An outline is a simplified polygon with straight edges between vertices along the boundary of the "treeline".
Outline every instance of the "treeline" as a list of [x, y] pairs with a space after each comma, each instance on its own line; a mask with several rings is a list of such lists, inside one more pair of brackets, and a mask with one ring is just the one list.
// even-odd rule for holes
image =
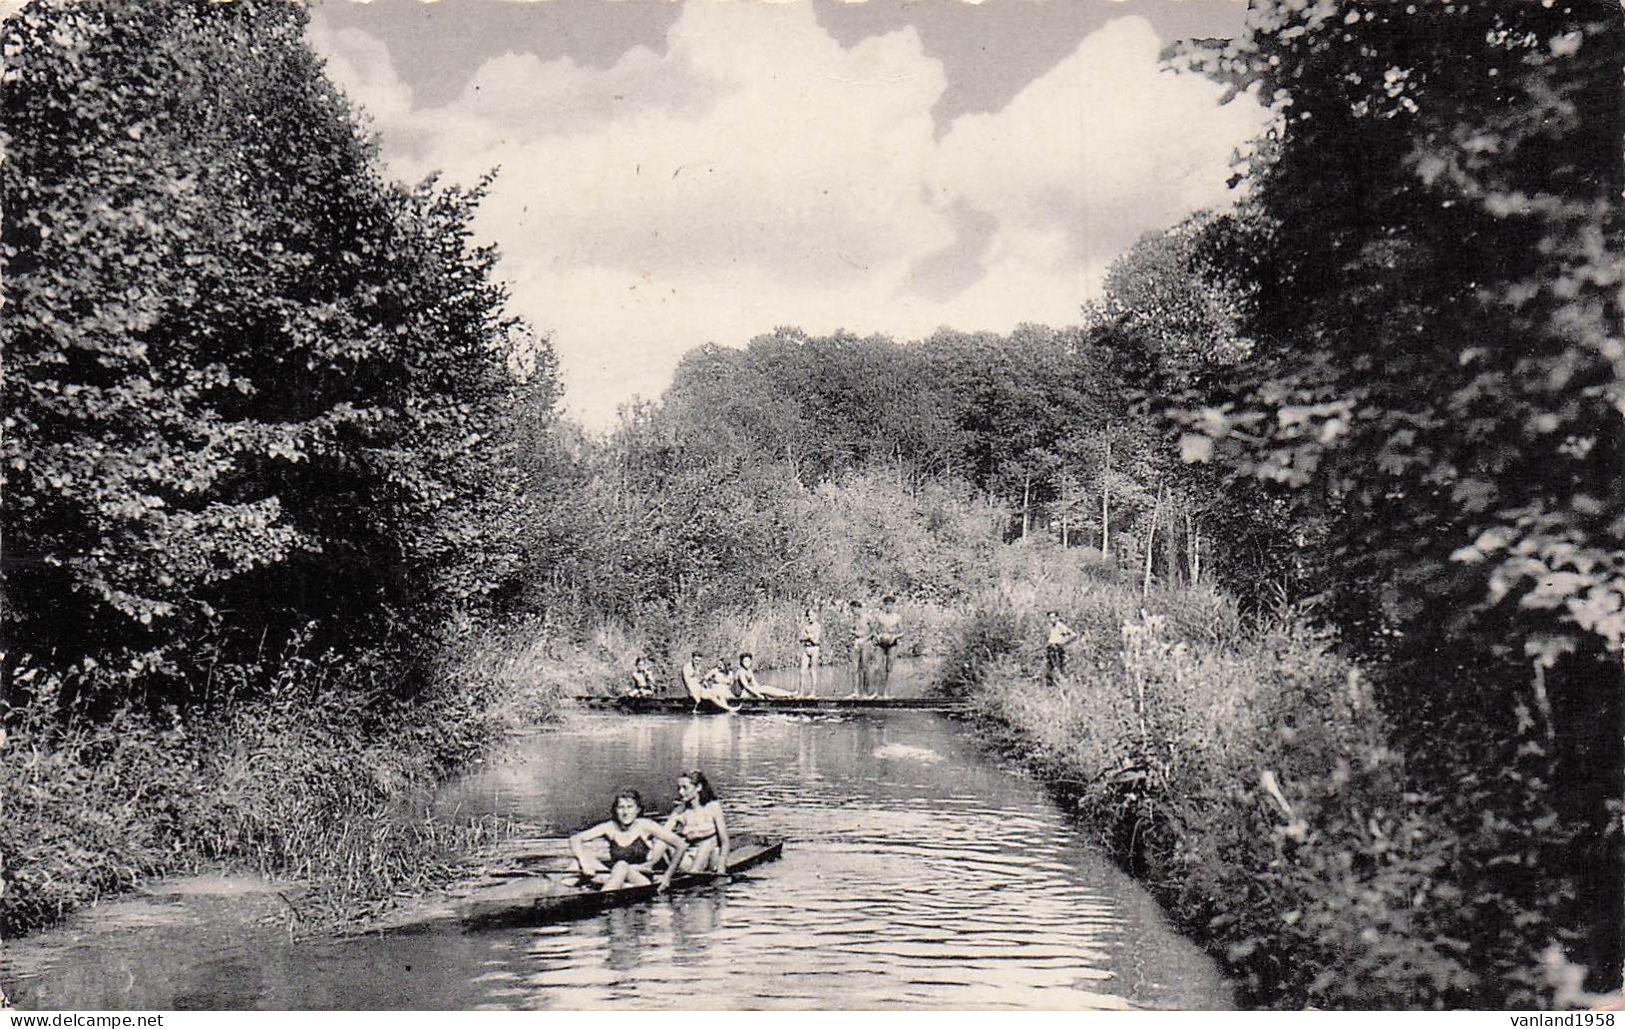
[[1144, 365], [1159, 358], [1107, 331], [1024, 326], [1007, 335], [942, 332], [907, 344], [878, 336], [813, 336], [789, 327], [753, 340], [742, 349], [706, 346], [686, 355], [662, 398], [623, 408], [618, 426], [605, 436], [539, 432], [529, 469], [536, 508], [526, 530], [528, 605], [646, 624], [654, 617], [679, 621], [762, 599], [839, 598], [857, 591], [893, 590], [919, 600], [949, 602], [986, 583], [986, 548], [997, 541], [1044, 538], [1099, 557], [1145, 584], [1224, 579], [1266, 593], [1301, 564], [1298, 542], [1281, 521], [1285, 510], [1261, 488], [1219, 490], [1214, 474], [1182, 464], [1168, 432], [1145, 412]]

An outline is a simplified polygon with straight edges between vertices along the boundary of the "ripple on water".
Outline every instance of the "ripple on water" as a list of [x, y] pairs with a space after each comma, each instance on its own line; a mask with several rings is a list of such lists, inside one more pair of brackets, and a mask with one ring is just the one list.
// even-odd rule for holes
[[[560, 732], [522, 738], [443, 793], [444, 810], [505, 815], [564, 829], [598, 820], [616, 786], [634, 785], [664, 811], [678, 770], [701, 766], [720, 790], [734, 831], [780, 834], [789, 840], [783, 859], [723, 888], [706, 889], [572, 923], [495, 932], [427, 934], [290, 947], [263, 941], [229, 958], [177, 933], [161, 937], [163, 975], [110, 983], [97, 970], [135, 965], [154, 941], [146, 937], [118, 960], [89, 948], [69, 949], [17, 998], [31, 1007], [168, 1008], [181, 1000], [201, 1006], [548, 1008], [1033, 1008], [1226, 1007], [1232, 996], [1210, 963], [1167, 928], [1146, 896], [1086, 843], [1036, 785], [981, 758], [951, 722], [927, 712], [807, 718], [585, 715]], [[101, 992], [88, 996], [74, 987], [94, 981]]]

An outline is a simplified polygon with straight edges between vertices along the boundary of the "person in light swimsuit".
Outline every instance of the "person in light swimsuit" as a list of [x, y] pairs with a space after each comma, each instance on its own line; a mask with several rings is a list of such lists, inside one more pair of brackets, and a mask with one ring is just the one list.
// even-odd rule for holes
[[869, 620], [862, 601], [854, 599], [849, 604], [853, 629], [850, 657], [850, 672], [852, 687], [851, 698], [861, 698], [869, 696], [870, 683], [869, 662], [872, 645]]
[[[599, 883], [605, 891], [631, 886], [650, 885], [656, 856], [669, 847], [675, 858], [659, 878], [659, 887], [662, 891], [669, 886], [672, 877], [687, 855], [688, 843], [681, 836], [643, 816], [643, 801], [637, 790], [623, 788], [613, 799], [610, 819], [572, 836], [568, 843], [584, 877]], [[608, 842], [608, 865], [587, 853], [584, 845], [600, 837]]]
[[[694, 770], [684, 773], [678, 780], [679, 803], [668, 818], [665, 828], [682, 836], [687, 848], [687, 854], [677, 853], [668, 868], [676, 867], [685, 872], [726, 872], [730, 846], [727, 826], [720, 801], [702, 772]], [[665, 853], [658, 844], [653, 852], [653, 860], [658, 861]]]
[[731, 703], [731, 694], [727, 688], [718, 689], [712, 681], [716, 673], [702, 673], [700, 669], [703, 655], [696, 650], [681, 670], [681, 678], [685, 689], [697, 705], [702, 702], [709, 702], [728, 710], [733, 710]]

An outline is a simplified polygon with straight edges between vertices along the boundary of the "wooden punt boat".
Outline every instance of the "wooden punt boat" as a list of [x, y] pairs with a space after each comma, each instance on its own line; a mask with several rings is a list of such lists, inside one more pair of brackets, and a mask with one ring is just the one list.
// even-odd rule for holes
[[[806, 713], [840, 711], [893, 710], [962, 711], [967, 707], [963, 702], [937, 697], [894, 698], [862, 698], [828, 697], [824, 698], [792, 698], [776, 699], [740, 698], [734, 702], [739, 713]], [[594, 695], [573, 697], [577, 704], [588, 709], [621, 711], [629, 713], [691, 713], [714, 714], [722, 713], [723, 709], [707, 702], [698, 703], [687, 697], [626, 697]]]
[[[471, 928], [546, 924], [595, 914], [610, 908], [626, 906], [654, 899], [659, 893], [656, 885], [633, 887], [610, 891], [555, 877], [533, 876], [471, 894], [459, 904], [462, 924]], [[728, 876], [738, 874], [782, 856], [783, 840], [758, 837], [742, 837], [731, 847], [727, 869]], [[669, 892], [675, 893], [714, 883], [720, 877], [715, 873], [676, 875], [670, 884]]]
[[[463, 896], [446, 901], [399, 910], [367, 926], [366, 932], [415, 932], [459, 926], [474, 929], [543, 925], [590, 916], [612, 908], [628, 906], [656, 899], [659, 890], [653, 885], [606, 891], [565, 872], [521, 872], [496, 884], [478, 887]], [[782, 856], [783, 839], [744, 835], [733, 838], [726, 874], [736, 875]], [[723, 877], [714, 873], [675, 875], [668, 892], [677, 893], [716, 883]]]

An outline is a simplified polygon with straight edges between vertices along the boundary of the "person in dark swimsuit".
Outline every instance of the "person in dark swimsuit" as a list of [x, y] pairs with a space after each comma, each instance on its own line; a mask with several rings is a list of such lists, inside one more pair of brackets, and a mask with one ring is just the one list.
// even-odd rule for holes
[[[655, 853], [668, 848], [672, 850], [676, 858], [659, 878], [659, 889], [666, 889], [688, 848], [688, 842], [679, 835], [644, 817], [642, 796], [634, 789], [625, 789], [617, 793], [612, 804], [611, 819], [576, 834], [569, 839], [570, 850], [580, 867], [583, 877], [598, 883], [606, 890], [650, 885]], [[608, 845], [608, 865], [586, 852], [585, 845], [596, 838], [604, 838]]]
[[654, 686], [647, 659], [641, 656], [636, 658], [631, 676], [630, 686], [624, 695], [630, 698], [645, 698], [654, 696]]

